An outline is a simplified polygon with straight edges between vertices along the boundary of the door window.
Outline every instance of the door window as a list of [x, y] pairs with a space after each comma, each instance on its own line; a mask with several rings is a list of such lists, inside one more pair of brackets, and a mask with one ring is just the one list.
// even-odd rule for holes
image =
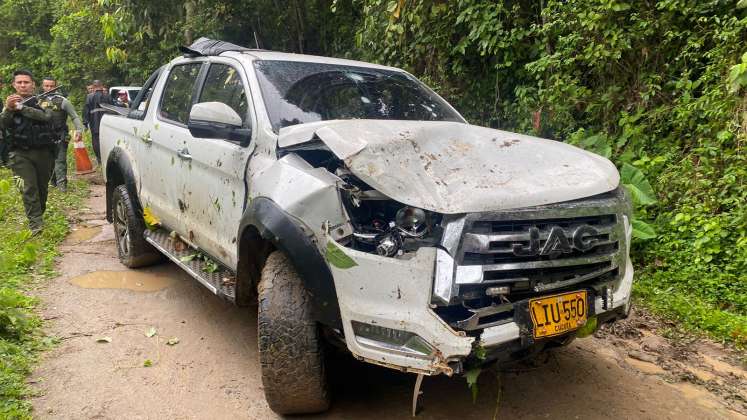
[[236, 69], [228, 65], [217, 63], [213, 63], [210, 67], [204, 83], [199, 102], [221, 102], [232, 108], [242, 118], [242, 126], [249, 129], [248, 116], [248, 100], [246, 92], [239, 73]]
[[192, 104], [193, 91], [202, 63], [193, 63], [174, 66], [170, 71], [162, 97], [160, 111], [160, 115], [162, 118], [186, 125], [188, 120]]

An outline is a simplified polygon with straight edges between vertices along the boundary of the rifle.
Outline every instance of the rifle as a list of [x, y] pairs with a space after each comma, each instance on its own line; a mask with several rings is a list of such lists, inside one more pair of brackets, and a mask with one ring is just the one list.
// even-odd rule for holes
[[41, 94], [29, 97], [20, 102], [20, 104], [24, 105], [34, 99], [38, 101], [39, 100], [51, 95], [55, 93], [59, 90], [63, 88], [63, 85], [61, 85], [49, 91], [42, 93]]

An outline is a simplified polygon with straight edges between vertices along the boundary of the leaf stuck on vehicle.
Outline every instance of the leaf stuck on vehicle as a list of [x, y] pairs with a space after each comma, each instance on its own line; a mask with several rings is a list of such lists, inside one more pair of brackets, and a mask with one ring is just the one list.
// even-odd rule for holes
[[328, 242], [325, 257], [329, 263], [337, 268], [344, 269], [348, 269], [358, 265], [353, 259], [348, 256], [333, 243], [332, 241]]
[[150, 230], [155, 230], [161, 223], [157, 216], [154, 215], [150, 207], [145, 207], [143, 210], [143, 218], [147, 228]]

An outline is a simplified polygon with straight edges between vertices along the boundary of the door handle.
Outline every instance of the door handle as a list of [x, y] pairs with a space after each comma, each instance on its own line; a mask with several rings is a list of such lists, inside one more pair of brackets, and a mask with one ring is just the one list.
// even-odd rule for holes
[[185, 160], [190, 160], [193, 158], [192, 157], [189, 153], [188, 149], [186, 148], [185, 148], [177, 151], [177, 155], [178, 155], [180, 159]]

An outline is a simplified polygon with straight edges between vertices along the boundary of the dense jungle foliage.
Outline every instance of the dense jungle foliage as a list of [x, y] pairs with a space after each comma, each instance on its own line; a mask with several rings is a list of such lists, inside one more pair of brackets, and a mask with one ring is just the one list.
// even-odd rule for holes
[[633, 250], [637, 271], [636, 291], [647, 305], [725, 340], [747, 344], [747, 161], [744, 148], [747, 135], [747, 2], [670, 0], [654, 1], [590, 0], [504, 1], [460, 0], [452, 2], [364, 0], [356, 2], [362, 15], [356, 30], [354, 57], [403, 67], [429, 82], [460, 109], [471, 122], [535, 134], [576, 144], [611, 158], [621, 169], [623, 179], [637, 201], [636, 237]]
[[747, 344], [747, 161], [744, 150], [747, 137], [747, 0], [274, 0], [96, 0], [2, 0], [0, 6], [0, 77], [6, 82], [14, 68], [31, 68], [38, 75], [53, 74], [65, 84], [74, 102], [80, 103], [86, 84], [96, 77], [110, 84], [140, 84], [157, 67], [178, 54], [176, 48], [200, 36], [210, 36], [253, 47], [354, 58], [402, 67], [426, 81], [458, 108], [470, 122], [569, 142], [609, 157], [620, 167], [623, 180], [637, 202], [633, 251], [637, 269], [636, 292], [644, 305], [722, 340], [742, 345]]

